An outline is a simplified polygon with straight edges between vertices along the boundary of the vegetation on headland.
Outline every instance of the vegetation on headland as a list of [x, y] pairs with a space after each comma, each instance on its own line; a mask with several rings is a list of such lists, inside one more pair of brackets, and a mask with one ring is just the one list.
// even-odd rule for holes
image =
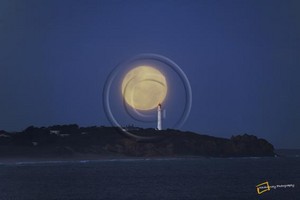
[[59, 125], [47, 127], [29, 127], [23, 131], [15, 133], [9, 133], [4, 131], [0, 131], [0, 157], [18, 157], [22, 156], [31, 157], [42, 157], [61, 156], [66, 157], [79, 154], [83, 155], [88, 154], [100, 156], [125, 156], [148, 157], [196, 156], [213, 157], [251, 157], [274, 156], [274, 146], [264, 139], [260, 139], [255, 136], [246, 134], [243, 135], [233, 136], [229, 139], [197, 134], [192, 132], [186, 132], [170, 129], [159, 131], [152, 129], [137, 129], [132, 131], [137, 135], [144, 136], [163, 136], [157, 140], [138, 141], [123, 134], [114, 127], [80, 127], [77, 125]]

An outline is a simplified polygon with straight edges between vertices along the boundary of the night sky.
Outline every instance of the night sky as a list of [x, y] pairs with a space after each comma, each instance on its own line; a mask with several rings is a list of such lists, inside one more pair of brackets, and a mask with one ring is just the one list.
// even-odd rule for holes
[[267, 139], [278, 148], [300, 148], [300, 5], [299, 1], [265, 0], [233, 1], [162, 1], [158, 0], [152, 1], [80, 1], [0, 0], [0, 130], [19, 131], [31, 125], [42, 126], [76, 123], [81, 126], [102, 125], [110, 125], [102, 106], [102, 91], [107, 77], [117, 64], [140, 53], [154, 53], [166, 56], [178, 64], [186, 74], [190, 81], [193, 93], [193, 102], [191, 114], [182, 129], [222, 137], [246, 133]]

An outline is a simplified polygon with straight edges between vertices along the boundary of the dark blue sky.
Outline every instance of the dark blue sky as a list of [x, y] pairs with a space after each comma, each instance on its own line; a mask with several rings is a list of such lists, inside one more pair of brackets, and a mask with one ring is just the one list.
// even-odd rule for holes
[[139, 53], [156, 53], [168, 57], [177, 63], [184, 70], [190, 81], [193, 92], [193, 105], [191, 114], [182, 129], [223, 137], [244, 133], [253, 134], [267, 139], [278, 148], [300, 148], [300, 5], [299, 1], [254, 0], [250, 1], [159, 1], [77, 1], [1, 0], [0, 8], [0, 130], [19, 131], [30, 125], [41, 126], [76, 123], [81, 126], [98, 125], [110, 125], [102, 109], [102, 90], [106, 79], [110, 72], [118, 63]]

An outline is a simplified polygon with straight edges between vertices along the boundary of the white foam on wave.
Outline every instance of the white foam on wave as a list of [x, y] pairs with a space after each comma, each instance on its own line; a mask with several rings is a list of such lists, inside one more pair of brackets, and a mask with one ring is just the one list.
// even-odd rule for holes
[[179, 157], [175, 158], [169, 157], [171, 158], [118, 158], [104, 159], [80, 160], [49, 160], [29, 161], [12, 161], [0, 162], [0, 165], [35, 165], [62, 164], [66, 164], [77, 163], [81, 164], [90, 163], [111, 162], [132, 162], [151, 161], [162, 161], [191, 160], [200, 159], [202, 158], [192, 157]]

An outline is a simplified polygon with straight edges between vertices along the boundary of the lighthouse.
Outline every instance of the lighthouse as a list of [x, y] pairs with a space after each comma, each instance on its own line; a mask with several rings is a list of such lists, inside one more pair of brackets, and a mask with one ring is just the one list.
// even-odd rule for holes
[[157, 117], [157, 130], [162, 130], [162, 114], [161, 110], [162, 112], [161, 108], [161, 104], [158, 104], [157, 113], [158, 114]]

